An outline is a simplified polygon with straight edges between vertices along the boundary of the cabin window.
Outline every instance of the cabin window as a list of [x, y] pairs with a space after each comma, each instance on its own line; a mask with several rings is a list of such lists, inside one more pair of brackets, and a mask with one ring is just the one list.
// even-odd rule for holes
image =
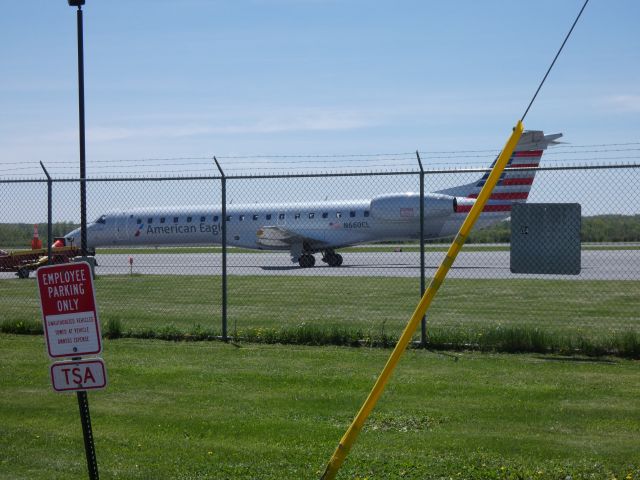
[[294, 216], [294, 219], [298, 220], [299, 218], [300, 220], [301, 215], [300, 213], [296, 213]]
[[342, 213], [340, 212], [336, 212], [336, 218], [342, 218]]
[[205, 216], [201, 216], [200, 218], [200, 222], [203, 223], [206, 221], [206, 217]]
[[213, 218], [213, 222], [218, 222], [219, 218], [219, 216], [215, 215]]
[[142, 223], [142, 219], [140, 218], [138, 218], [136, 222], [137, 224], [141, 224]]
[[256, 221], [258, 220], [259, 216], [260, 215], [254, 214], [252, 217], [253, 220]]
[[323, 212], [322, 214], [322, 218], [326, 218], [324, 219], [328, 218], [328, 212]]
[[313, 219], [315, 215], [315, 214], [316, 213], [312, 212], [308, 214], [309, 219]]
[[364, 212], [364, 217], [369, 217], [370, 212], [366, 210]]
[[149, 224], [153, 223], [153, 217], [152, 219], [151, 217], [147, 219], [147, 223]]
[[356, 217], [356, 211], [350, 211], [350, 216], [351, 218]]
[[245, 217], [245, 215], [240, 215], [239, 217], [239, 221], [244, 221]]
[[165, 223], [165, 217], [161, 217], [160, 219], [160, 223]]
[[278, 220], [283, 220], [285, 219], [285, 215], [284, 213], [280, 213], [278, 217], [280, 219]]
[[266, 220], [271, 220], [272, 218], [272, 214], [266, 214]]
[[228, 215], [226, 218], [227, 221], [231, 221], [232, 217], [231, 215]]
[[239, 235], [235, 235], [234, 237], [234, 241], [235, 239], [236, 241], [240, 240], [240, 236]]
[[187, 223], [191, 223], [192, 221], [192, 217], [188, 216], [187, 219]]
[[103, 215], [96, 219], [94, 223], [104, 224], [106, 223], [106, 219], [105, 215]]
[[173, 219], [173, 223], [178, 223], [179, 221], [179, 217], [174, 217]]

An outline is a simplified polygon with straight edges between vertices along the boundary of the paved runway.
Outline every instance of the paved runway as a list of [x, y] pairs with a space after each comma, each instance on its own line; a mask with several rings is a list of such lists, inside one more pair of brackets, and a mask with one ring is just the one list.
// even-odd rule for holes
[[[329, 267], [320, 261], [320, 255], [316, 255], [316, 267], [304, 269], [291, 263], [288, 253], [228, 254], [228, 273], [234, 275], [268, 275], [339, 276], [418, 277], [420, 273], [420, 258], [418, 252], [349, 252], [343, 254], [344, 262], [341, 267]], [[640, 280], [640, 250], [587, 250], [582, 252], [582, 269], [580, 275], [533, 275], [511, 274], [510, 269], [510, 253], [506, 251], [460, 253], [449, 274], [450, 278], [556, 278], [590, 280]], [[140, 254], [134, 256], [133, 272], [145, 274], [188, 275], [220, 275], [221, 269], [221, 254]], [[98, 255], [98, 274], [129, 274], [129, 255]], [[426, 275], [432, 277], [444, 256], [444, 252], [430, 252], [425, 255]]]
[[[349, 252], [343, 254], [344, 264], [333, 269], [320, 261], [320, 255], [316, 255], [316, 267], [304, 269], [290, 262], [288, 253], [236, 253], [228, 255], [228, 274], [233, 275], [284, 275], [295, 276], [418, 277], [420, 273], [420, 258], [417, 252]], [[508, 251], [488, 252], [466, 252], [459, 255], [449, 274], [449, 278], [495, 279], [516, 278], [558, 278], [572, 280], [640, 280], [640, 250], [587, 250], [582, 252], [582, 272], [578, 275], [534, 275], [512, 274], [510, 270], [510, 255]], [[221, 254], [195, 254], [133, 254], [134, 261], [133, 272], [140, 274], [188, 275], [221, 275]], [[97, 274], [130, 274], [129, 254], [100, 254], [96, 257], [98, 262]], [[445, 252], [428, 252], [425, 257], [427, 277], [432, 277]], [[11, 273], [0, 273], [0, 278], [17, 278]]]

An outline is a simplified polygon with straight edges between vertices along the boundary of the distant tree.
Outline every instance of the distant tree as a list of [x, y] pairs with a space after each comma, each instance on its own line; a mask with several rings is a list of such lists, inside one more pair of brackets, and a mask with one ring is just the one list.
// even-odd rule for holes
[[[640, 215], [598, 215], [594, 216], [582, 217], [581, 232], [581, 242], [640, 242]], [[511, 225], [510, 220], [506, 220], [490, 227], [482, 229], [474, 229], [468, 238], [467, 243], [509, 243]]]
[[[17, 249], [30, 248], [31, 242], [33, 235], [33, 224], [27, 224], [19, 223], [17, 224], [0, 224], [0, 247]], [[63, 236], [77, 227], [77, 225], [71, 222], [57, 222], [52, 225], [53, 238]], [[37, 223], [40, 238], [41, 238], [43, 246], [48, 245], [49, 241], [47, 237], [47, 223]]]

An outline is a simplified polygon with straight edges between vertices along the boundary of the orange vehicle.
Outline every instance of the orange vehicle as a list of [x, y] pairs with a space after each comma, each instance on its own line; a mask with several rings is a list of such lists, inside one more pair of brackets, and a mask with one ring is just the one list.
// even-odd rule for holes
[[[24, 279], [29, 278], [30, 272], [48, 263], [48, 252], [46, 248], [40, 248], [36, 249], [10, 251], [0, 250], [0, 272], [15, 272], [18, 277]], [[61, 244], [56, 239], [51, 254], [53, 263], [57, 264], [70, 262], [72, 258], [80, 255], [80, 249], [73, 246], [56, 246]]]

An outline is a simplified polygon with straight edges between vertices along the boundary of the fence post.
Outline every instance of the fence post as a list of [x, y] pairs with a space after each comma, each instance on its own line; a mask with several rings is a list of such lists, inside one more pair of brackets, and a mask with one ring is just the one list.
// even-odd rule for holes
[[227, 328], [227, 256], [226, 213], [226, 177], [216, 157], [214, 155], [213, 159], [221, 175], [221, 219], [222, 251], [222, 338], [224, 342], [228, 341]]
[[[420, 296], [423, 296], [426, 288], [425, 281], [425, 254], [424, 231], [424, 171], [418, 149], [416, 151], [416, 155], [420, 171], [420, 267], [421, 271], [420, 292]], [[427, 342], [426, 337], [426, 317], [423, 315], [421, 322], [421, 331], [420, 346], [425, 347]]]
[[47, 251], [48, 265], [53, 265], [52, 252], [52, 180], [49, 174], [42, 161], [40, 161], [40, 165], [44, 172], [47, 177], [47, 191], [48, 197], [47, 204], [48, 208], [47, 219]]

